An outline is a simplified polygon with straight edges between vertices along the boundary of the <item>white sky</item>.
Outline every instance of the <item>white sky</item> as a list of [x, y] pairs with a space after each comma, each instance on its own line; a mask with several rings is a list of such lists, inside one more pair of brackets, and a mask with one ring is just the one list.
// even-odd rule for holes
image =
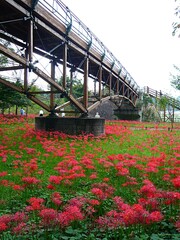
[[112, 1], [104, 0], [62, 0], [64, 4], [68, 6], [71, 11], [94, 33], [123, 65], [141, 88], [148, 86], [156, 90], [161, 90], [172, 95], [176, 94], [180, 95], [180, 93], [174, 90], [170, 85], [170, 81], [169, 74], [174, 72], [173, 64], [180, 66], [180, 38], [172, 36], [172, 23], [175, 19], [174, 10], [176, 5], [174, 0], [110, 0]]

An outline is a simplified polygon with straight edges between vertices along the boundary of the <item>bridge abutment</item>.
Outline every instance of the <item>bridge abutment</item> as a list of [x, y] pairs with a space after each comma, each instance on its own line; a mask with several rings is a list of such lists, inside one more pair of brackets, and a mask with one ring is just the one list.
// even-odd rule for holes
[[55, 131], [62, 132], [69, 135], [93, 134], [95, 136], [99, 136], [104, 135], [105, 132], [104, 127], [105, 123], [105, 119], [103, 118], [75, 118], [69, 117], [71, 118], [65, 117], [56, 117], [49, 116], [45, 117], [36, 117], [35, 120], [35, 130], [46, 131]]

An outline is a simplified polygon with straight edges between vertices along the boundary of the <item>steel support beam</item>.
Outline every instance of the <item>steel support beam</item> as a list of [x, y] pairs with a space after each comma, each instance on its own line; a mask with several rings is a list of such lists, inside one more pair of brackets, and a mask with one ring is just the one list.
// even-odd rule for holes
[[83, 103], [84, 101], [84, 106], [87, 110], [88, 106], [88, 82], [89, 66], [89, 59], [87, 56], [84, 63], [84, 96]]
[[112, 83], [112, 73], [110, 71], [109, 76], [109, 94], [111, 97], [111, 93]]
[[21, 56], [20, 56], [17, 54], [13, 52], [12, 51], [1, 44], [0, 45], [0, 52], [6, 56], [12, 59], [20, 64], [21, 64], [25, 67], [26, 65], [28, 68], [29, 64], [26, 59]]
[[41, 101], [29, 93], [27, 93], [24, 91], [25, 90], [21, 88], [16, 86], [15, 84], [11, 83], [8, 81], [7, 81], [1, 77], [0, 78], [0, 83], [1, 83], [7, 86], [8, 87], [9, 87], [20, 93], [26, 94], [29, 99], [30, 99], [37, 104], [43, 108], [48, 111], [50, 111], [50, 108], [45, 104]]
[[67, 53], [68, 49], [67, 44], [66, 42], [63, 47], [63, 84], [62, 84], [64, 89], [66, 89], [66, 83], [67, 69]]
[[99, 99], [103, 98], [102, 97], [102, 70], [103, 72], [102, 67], [101, 65], [99, 68], [99, 74], [98, 78], [99, 84]]
[[21, 66], [11, 66], [9, 67], [0, 67], [0, 71], [10, 71], [23, 69], [23, 67]]
[[70, 75], [70, 94], [74, 93], [73, 92], [73, 87], [72, 89], [73, 85], [73, 73], [74, 73], [72, 69], [71, 68]]
[[116, 93], [119, 94], [119, 78], [117, 78], [116, 82], [117, 80], [116, 89]]
[[[54, 88], [51, 84], [50, 86], [51, 90], [50, 97], [50, 109], [53, 110], [54, 108], [54, 95], [53, 90], [54, 92]], [[52, 60], [51, 63], [51, 78], [54, 82], [55, 80], [55, 61]]]
[[[26, 66], [24, 69], [24, 88], [26, 92], [28, 88], [28, 78], [29, 76], [28, 69]], [[28, 58], [28, 53], [29, 52], [25, 51], [25, 56], [27, 60]]]
[[28, 53], [28, 59], [31, 64], [33, 60], [33, 46], [34, 48], [33, 41], [33, 31], [34, 25], [32, 19], [30, 19], [29, 22], [29, 38]]

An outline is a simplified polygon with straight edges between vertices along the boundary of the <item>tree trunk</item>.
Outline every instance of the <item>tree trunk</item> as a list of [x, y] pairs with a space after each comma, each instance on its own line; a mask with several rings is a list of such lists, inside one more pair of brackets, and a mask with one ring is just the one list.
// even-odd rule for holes
[[15, 111], [15, 115], [18, 115], [18, 108], [16, 104]]
[[164, 123], [165, 121], [166, 111], [166, 107], [164, 107]]

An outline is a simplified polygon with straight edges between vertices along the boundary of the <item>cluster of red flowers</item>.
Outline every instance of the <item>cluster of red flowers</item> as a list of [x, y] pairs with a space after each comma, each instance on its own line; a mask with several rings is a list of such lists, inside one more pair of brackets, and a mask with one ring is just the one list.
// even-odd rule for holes
[[[125, 228], [140, 224], [146, 226], [165, 220], [173, 222], [175, 230], [180, 231], [180, 224], [178, 210], [180, 195], [178, 191], [180, 187], [179, 167], [180, 159], [180, 144], [177, 136], [167, 131], [159, 131], [157, 126], [154, 131], [148, 131], [148, 137], [145, 138], [145, 133], [134, 142], [130, 142], [130, 136], [136, 135], [126, 122], [121, 126], [118, 121], [106, 126], [106, 135], [101, 139], [88, 136], [70, 136], [60, 133], [35, 132], [30, 125], [14, 129], [14, 132], [19, 131], [21, 135], [15, 134], [14, 139], [8, 135], [6, 128], [0, 128], [1, 137], [0, 156], [1, 164], [0, 185], [2, 193], [11, 192], [6, 200], [6, 194], [2, 194], [0, 198], [0, 204], [2, 208], [7, 206], [12, 193], [12, 198], [23, 199], [22, 204], [18, 202], [20, 211], [7, 214], [0, 213], [0, 233], [10, 231], [15, 234], [25, 234], [36, 229], [63, 229], [72, 224], [79, 221], [85, 221], [96, 228], [109, 229], [115, 229], [121, 227]], [[6, 122], [0, 118], [0, 125]], [[14, 122], [10, 117], [8, 124]], [[134, 148], [136, 153], [130, 154]], [[170, 144], [165, 147], [167, 140]]]

